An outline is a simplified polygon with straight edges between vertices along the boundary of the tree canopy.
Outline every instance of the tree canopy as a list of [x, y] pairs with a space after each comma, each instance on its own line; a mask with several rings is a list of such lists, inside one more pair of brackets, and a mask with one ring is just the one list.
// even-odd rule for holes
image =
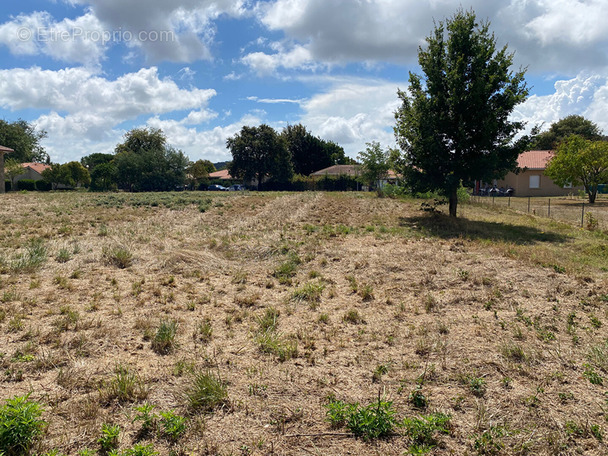
[[579, 115], [570, 115], [552, 124], [549, 129], [536, 135], [533, 139], [532, 148], [540, 150], [553, 150], [557, 148], [561, 142], [574, 134], [584, 139], [591, 140], [602, 140], [602, 133], [599, 127], [593, 122]]
[[165, 134], [159, 129], [140, 128], [129, 131], [125, 136], [125, 141], [116, 146], [114, 164], [116, 168], [116, 177], [119, 187], [132, 191], [164, 191], [173, 190], [184, 185], [186, 177], [186, 169], [189, 164], [189, 160], [182, 152], [171, 147], [167, 146]]
[[280, 183], [289, 182], [293, 175], [293, 168], [289, 151], [285, 141], [272, 127], [263, 124], [257, 127], [244, 126], [239, 133], [227, 140], [227, 147], [231, 151], [233, 160], [228, 169], [232, 176], [248, 181], [257, 181], [257, 187], [259, 191], [265, 179]]
[[571, 184], [576, 185], [583, 185], [591, 204], [595, 202], [599, 185], [608, 182], [608, 141], [591, 141], [580, 136], [573, 135], [561, 142], [554, 157], [550, 160], [545, 172], [556, 184], [561, 185]]
[[478, 23], [473, 11], [459, 10], [453, 17], [436, 25], [434, 31], [426, 40], [426, 49], [419, 48], [419, 60], [424, 76], [410, 73], [408, 91], [397, 92], [402, 104], [396, 113], [396, 139], [404, 154], [406, 179], [415, 191], [437, 190], [449, 197], [449, 214], [456, 217], [458, 198], [457, 191], [462, 182], [468, 183], [477, 179], [487, 181], [504, 177], [508, 171], [515, 169], [517, 156], [527, 147], [527, 138], [514, 141], [515, 135], [524, 127], [523, 123], [510, 121], [509, 117], [515, 106], [527, 99], [528, 91], [524, 79], [524, 70], [512, 72], [513, 54], [508, 52], [506, 46], [498, 50], [495, 36], [490, 32], [490, 23]]
[[8, 122], [4, 120], [0, 120], [0, 145], [13, 149], [15, 151], [11, 155], [12, 159], [20, 163], [29, 162], [50, 163], [50, 158], [40, 143], [43, 139], [47, 137], [47, 132], [43, 130], [37, 130], [35, 126], [22, 119], [12, 122]]
[[312, 135], [301, 123], [296, 125], [289, 125], [282, 131], [281, 135], [285, 140], [290, 153], [294, 171], [295, 174], [308, 175], [312, 173], [336, 164], [346, 164], [346, 158], [343, 148], [333, 142], [329, 142]]
[[389, 163], [390, 158], [389, 151], [384, 151], [378, 142], [366, 143], [367, 146], [365, 151], [361, 151], [358, 155], [358, 159], [361, 163], [361, 174], [360, 178], [362, 182], [370, 187], [376, 186], [378, 188], [380, 185], [380, 181], [387, 178], [390, 166]]

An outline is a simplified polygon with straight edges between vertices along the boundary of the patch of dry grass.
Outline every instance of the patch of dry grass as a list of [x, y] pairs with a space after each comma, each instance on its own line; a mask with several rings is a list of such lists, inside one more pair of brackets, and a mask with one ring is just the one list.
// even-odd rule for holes
[[[152, 433], [145, 438], [161, 455], [177, 449], [185, 454], [322, 454], [399, 455], [428, 438], [437, 454], [605, 454], [607, 359], [606, 336], [608, 294], [606, 234], [524, 214], [472, 205], [463, 207], [466, 218], [456, 220], [420, 212], [420, 201], [380, 199], [361, 193], [329, 194], [99, 194], [3, 194], [0, 209], [0, 400], [28, 393], [43, 405], [49, 425], [39, 453], [56, 449], [68, 455], [95, 446], [103, 423], [119, 424], [121, 449], [131, 448], [141, 436], [140, 425], [132, 421], [136, 409], [148, 403], [165, 412], [187, 417], [187, 427], [173, 441]], [[397, 424], [394, 433], [375, 442], [336, 434], [327, 420], [327, 397], [345, 404], [374, 404], [380, 396], [391, 402]], [[450, 415], [449, 425], [434, 433], [423, 428], [436, 417]]]

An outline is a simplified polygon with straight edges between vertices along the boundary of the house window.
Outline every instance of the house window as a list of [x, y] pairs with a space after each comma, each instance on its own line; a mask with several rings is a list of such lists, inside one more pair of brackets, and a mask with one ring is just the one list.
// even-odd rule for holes
[[532, 189], [536, 189], [540, 188], [540, 176], [538, 175], [531, 175], [529, 179], [529, 188]]
[[563, 187], [563, 188], [568, 189], [574, 188], [573, 187], [573, 186], [571, 182], [570, 183], [566, 183]]

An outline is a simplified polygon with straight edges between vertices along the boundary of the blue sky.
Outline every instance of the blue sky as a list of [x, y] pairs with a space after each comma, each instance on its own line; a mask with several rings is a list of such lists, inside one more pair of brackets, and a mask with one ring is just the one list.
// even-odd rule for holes
[[49, 133], [44, 145], [55, 163], [75, 160], [94, 152], [111, 153], [129, 129], [137, 127], [162, 128], [172, 145], [184, 151], [192, 160], [204, 158], [219, 162], [230, 158], [224, 142], [244, 125], [269, 124], [278, 129], [301, 121], [317, 136], [340, 143], [353, 158], [370, 140], [393, 146], [393, 112], [398, 107], [397, 88], [407, 88], [408, 71], [418, 72], [416, 51], [433, 29], [433, 21], [452, 16], [459, 7], [473, 8], [480, 19], [489, 19], [499, 44], [507, 44], [516, 54], [516, 67], [525, 66], [532, 96], [513, 113], [514, 119], [527, 121], [529, 126], [545, 122], [545, 126], [569, 114], [583, 114], [608, 132], [608, 8], [607, 0], [453, 0], [151, 0], [28, 0], [0, 4], [0, 116], [8, 121], [24, 118]]

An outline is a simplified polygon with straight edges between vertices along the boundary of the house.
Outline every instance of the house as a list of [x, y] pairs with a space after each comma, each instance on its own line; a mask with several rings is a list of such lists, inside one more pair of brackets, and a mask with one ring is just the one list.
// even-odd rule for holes
[[21, 165], [24, 169], [24, 173], [15, 177], [15, 182], [23, 180], [30, 180], [39, 181], [43, 179], [42, 173], [46, 170], [51, 168], [51, 166], [46, 164], [38, 163], [22, 163]]
[[[355, 164], [353, 165], [334, 165], [310, 174], [310, 176], [314, 178], [347, 176], [357, 178], [361, 173], [361, 165]], [[382, 188], [388, 184], [396, 184], [400, 177], [394, 170], [389, 170], [386, 179], [379, 180], [379, 187]]]
[[217, 171], [209, 174], [209, 179], [212, 180], [220, 180], [231, 181], [235, 179], [230, 175], [230, 174], [227, 168], [223, 170]]
[[534, 150], [522, 153], [518, 158], [518, 166], [521, 170], [518, 174], [511, 172], [502, 180], [498, 180], [495, 185], [499, 188], [514, 188], [514, 196], [520, 196], [524, 197], [533, 196], [545, 197], [556, 196], [564, 196], [578, 192], [583, 187], [573, 187], [572, 185], [562, 186], [556, 185], [544, 172], [549, 162], [553, 157], [555, 152], [551, 150]]

